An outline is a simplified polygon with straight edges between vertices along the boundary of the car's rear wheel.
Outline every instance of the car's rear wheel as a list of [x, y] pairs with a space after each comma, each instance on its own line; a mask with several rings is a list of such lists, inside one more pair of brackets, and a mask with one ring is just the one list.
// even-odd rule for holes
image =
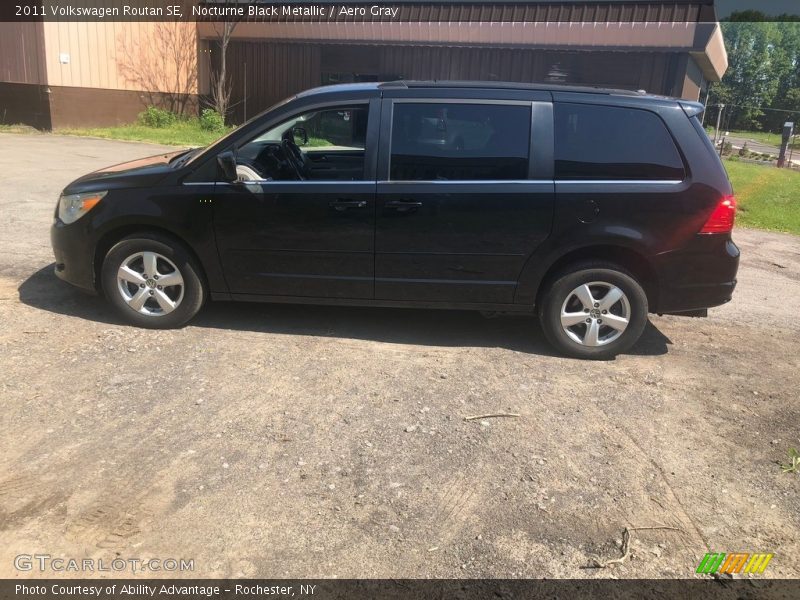
[[544, 291], [539, 311], [543, 331], [552, 345], [562, 353], [578, 358], [591, 359], [608, 359], [627, 350], [639, 339], [647, 323], [648, 307], [647, 297], [641, 285], [635, 277], [619, 266], [603, 263], [585, 263], [576, 265], [556, 276]]
[[125, 238], [112, 247], [106, 255], [102, 268], [102, 286], [106, 296], [125, 320], [142, 327], [164, 329], [179, 327], [192, 318], [202, 307], [205, 295], [199, 269], [192, 257], [183, 245], [169, 238], [155, 234], [137, 234]]

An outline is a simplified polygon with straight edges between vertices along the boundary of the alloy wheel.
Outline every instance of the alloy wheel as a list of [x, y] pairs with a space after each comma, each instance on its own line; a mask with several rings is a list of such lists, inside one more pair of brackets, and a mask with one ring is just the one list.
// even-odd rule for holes
[[560, 316], [561, 326], [569, 338], [580, 345], [591, 347], [605, 346], [620, 338], [627, 328], [631, 318], [631, 308], [629, 300], [621, 288], [608, 282], [596, 281], [578, 286], [568, 294], [562, 306]]
[[180, 304], [184, 295], [184, 280], [177, 266], [169, 259], [154, 251], [137, 252], [122, 261], [117, 273], [118, 290], [124, 300], [130, 308], [137, 312], [148, 316], [157, 317], [172, 313]]

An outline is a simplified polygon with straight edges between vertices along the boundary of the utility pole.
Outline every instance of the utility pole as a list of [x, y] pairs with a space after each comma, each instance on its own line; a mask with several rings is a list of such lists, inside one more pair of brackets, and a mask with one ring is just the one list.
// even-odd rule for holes
[[715, 133], [715, 137], [714, 139], [716, 145], [719, 137], [719, 130], [720, 130], [722, 114], [724, 110], [725, 106], [724, 104], [719, 104], [718, 107], [719, 108], [717, 118]]
[[703, 102], [705, 109], [703, 112], [702, 116], [701, 125], [704, 126], [708, 106], [708, 102], [710, 97], [710, 90], [711, 92], [710, 85], [709, 85], [707, 89], [705, 101]]

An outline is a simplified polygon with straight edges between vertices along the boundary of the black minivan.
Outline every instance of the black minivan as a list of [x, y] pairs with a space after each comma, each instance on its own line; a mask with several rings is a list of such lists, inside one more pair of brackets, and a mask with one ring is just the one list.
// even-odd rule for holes
[[258, 116], [207, 148], [176, 152], [106, 168], [70, 183], [59, 199], [51, 235], [58, 277], [89, 291], [102, 290], [124, 319], [142, 327], [169, 328], [185, 324], [208, 299], [538, 312], [546, 338], [562, 353], [581, 358], [608, 358], [628, 349], [642, 334], [649, 312], [696, 315], [732, 299], [740, 252], [730, 237], [736, 208], [729, 179], [700, 122], [703, 105], [627, 91], [507, 83], [402, 81], [322, 87], [298, 94]]

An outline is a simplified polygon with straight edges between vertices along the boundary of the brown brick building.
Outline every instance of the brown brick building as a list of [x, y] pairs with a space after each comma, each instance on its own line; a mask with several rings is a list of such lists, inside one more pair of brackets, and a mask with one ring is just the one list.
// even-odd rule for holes
[[[708, 82], [719, 81], [727, 67], [727, 56], [712, 0], [633, 1], [501, 2], [463, 0], [459, 2], [402, 2], [402, 20], [354, 19], [334, 23], [322, 17], [268, 21], [244, 20], [235, 27], [227, 61], [233, 88], [233, 121], [241, 121], [294, 92], [327, 83], [397, 79], [460, 79], [566, 83], [635, 89], [696, 100], [702, 96]], [[0, 121], [8, 123], [25, 122], [44, 129], [63, 126], [115, 124], [132, 121], [147, 104], [158, 104], [177, 110], [194, 110], [208, 91], [211, 70], [218, 66], [217, 42], [222, 25], [209, 22], [40, 22], [0, 23]]]

